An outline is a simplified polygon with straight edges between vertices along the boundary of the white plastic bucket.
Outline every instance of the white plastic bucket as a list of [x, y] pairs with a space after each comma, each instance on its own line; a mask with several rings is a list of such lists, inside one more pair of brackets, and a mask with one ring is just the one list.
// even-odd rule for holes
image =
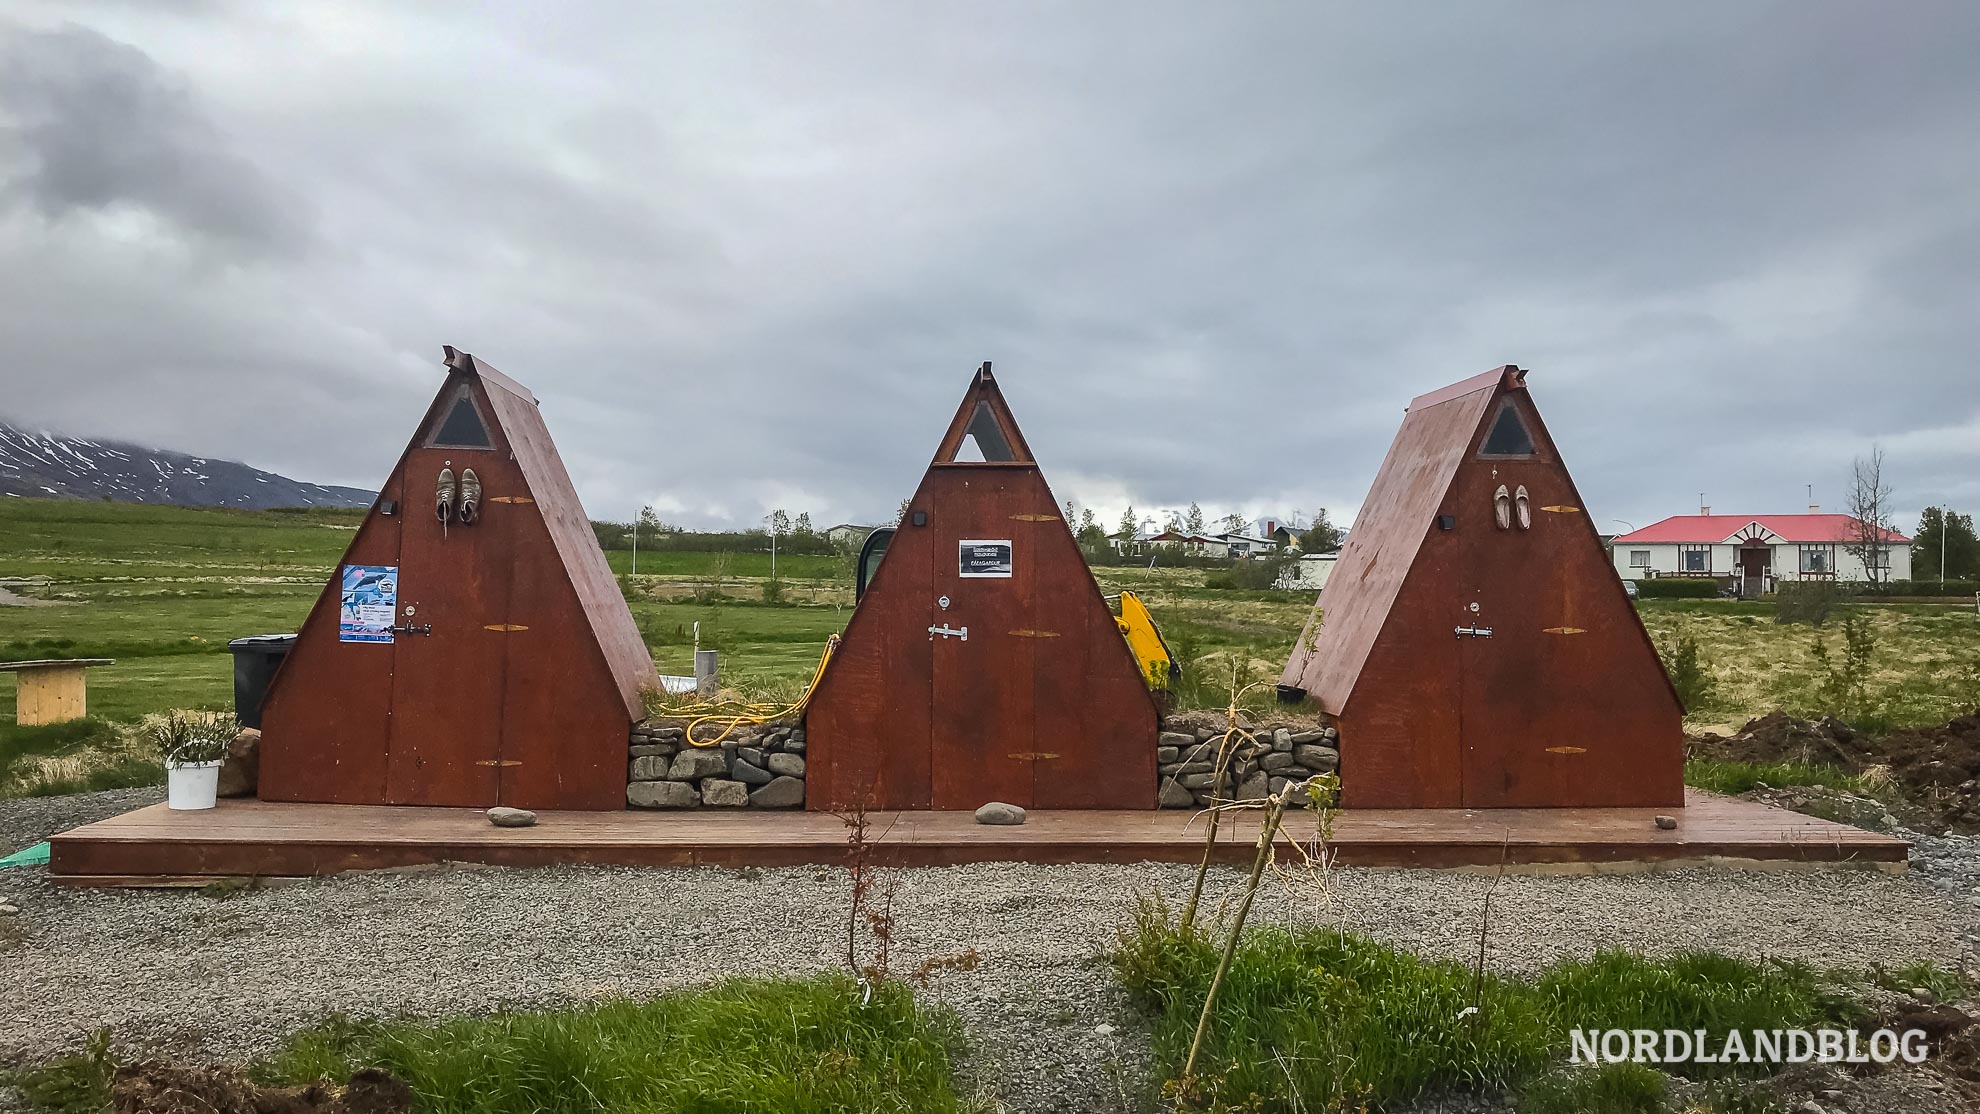
[[191, 764], [167, 763], [168, 785], [168, 808], [175, 810], [199, 810], [215, 808], [218, 776], [222, 761]]

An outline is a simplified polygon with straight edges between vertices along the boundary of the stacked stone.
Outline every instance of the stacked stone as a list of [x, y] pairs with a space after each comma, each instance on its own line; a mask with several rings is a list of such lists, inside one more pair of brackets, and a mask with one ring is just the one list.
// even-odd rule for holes
[[[1333, 727], [1297, 732], [1283, 728], [1236, 745], [1222, 782], [1217, 781], [1216, 766], [1221, 733], [1202, 726], [1187, 730], [1163, 730], [1158, 737], [1159, 808], [1189, 808], [1206, 806], [1218, 800], [1261, 800], [1311, 776], [1339, 769], [1339, 731]], [[1293, 804], [1302, 805], [1306, 800], [1303, 788], [1293, 794]]]
[[[704, 747], [686, 744], [686, 720], [650, 718], [635, 726], [630, 737], [627, 803], [635, 808], [680, 809], [715, 807], [797, 808], [804, 804], [805, 730], [801, 721], [789, 720], [737, 727], [717, 745]], [[718, 730], [704, 723], [697, 737], [712, 735]]]

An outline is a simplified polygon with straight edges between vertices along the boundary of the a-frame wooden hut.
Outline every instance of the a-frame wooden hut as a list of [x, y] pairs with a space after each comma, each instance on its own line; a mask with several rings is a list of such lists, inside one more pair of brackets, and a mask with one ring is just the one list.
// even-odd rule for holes
[[448, 347], [447, 378], [299, 634], [264, 701], [259, 794], [264, 800], [609, 810], [625, 808], [629, 725], [642, 714], [641, 689], [658, 686], [657, 675], [531, 393], [484, 362]]
[[1682, 706], [1530, 396], [1523, 371], [1509, 365], [1413, 399], [1310, 622], [1284, 671], [1282, 685], [1305, 692], [1341, 730], [1343, 803], [1351, 807], [1682, 806]]
[[[991, 800], [1044, 809], [1153, 809], [1156, 796], [1154, 701], [986, 362], [975, 375], [808, 708], [808, 808], [828, 810], [860, 805], [888, 809], [972, 809]], [[982, 459], [966, 460], [965, 442], [973, 442]]]

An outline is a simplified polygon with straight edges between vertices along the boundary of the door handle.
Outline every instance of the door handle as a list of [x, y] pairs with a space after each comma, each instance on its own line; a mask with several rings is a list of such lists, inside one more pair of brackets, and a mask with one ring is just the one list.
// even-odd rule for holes
[[943, 625], [941, 626], [932, 626], [928, 628], [932, 641], [935, 636], [948, 637], [955, 637], [962, 641], [967, 641], [968, 633], [968, 627], [964, 626], [958, 629]]
[[1492, 627], [1460, 626], [1455, 628], [1456, 635], [1460, 637], [1466, 636], [1488, 638], [1492, 637], [1493, 633]]

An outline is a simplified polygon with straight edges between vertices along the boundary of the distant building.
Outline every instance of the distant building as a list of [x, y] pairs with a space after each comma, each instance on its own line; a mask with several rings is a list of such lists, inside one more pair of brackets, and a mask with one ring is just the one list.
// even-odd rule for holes
[[1307, 591], [1324, 589], [1325, 584], [1340, 556], [1338, 551], [1325, 553], [1301, 554], [1296, 561], [1289, 562], [1274, 586], [1281, 589]]
[[873, 531], [882, 527], [844, 523], [828, 527], [823, 533], [827, 540], [836, 548], [844, 549], [862, 544], [867, 536]]
[[1911, 578], [1911, 539], [1894, 531], [1884, 531], [1883, 566], [1873, 579], [1861, 558], [1848, 550], [1856, 537], [1856, 521], [1847, 514], [1820, 513], [1811, 509], [1811, 513], [1761, 516], [1703, 514], [1674, 516], [1612, 539], [1613, 564], [1625, 580], [1674, 576], [1717, 579], [1747, 599], [1767, 594], [1781, 581], [1826, 580], [1847, 583]]

